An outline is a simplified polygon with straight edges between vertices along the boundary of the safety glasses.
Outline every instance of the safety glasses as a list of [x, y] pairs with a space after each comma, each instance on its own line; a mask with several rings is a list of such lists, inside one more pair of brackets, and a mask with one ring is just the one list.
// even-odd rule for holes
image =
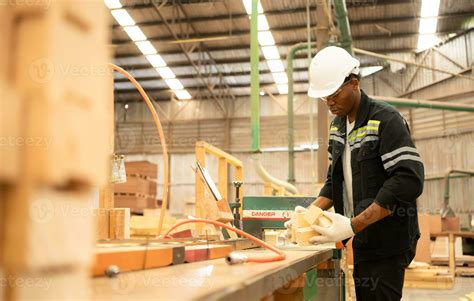
[[349, 83], [353, 81], [356, 78], [350, 78], [350, 79], [346, 81], [342, 84], [338, 90], [337, 90], [332, 94], [328, 96], [319, 98], [326, 102], [327, 102], [336, 98], [341, 92], [344, 87], [345, 86]]

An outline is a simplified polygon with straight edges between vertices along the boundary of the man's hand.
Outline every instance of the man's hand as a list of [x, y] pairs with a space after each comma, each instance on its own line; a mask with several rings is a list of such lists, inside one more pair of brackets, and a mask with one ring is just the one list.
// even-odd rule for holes
[[[287, 239], [290, 239], [291, 237], [291, 231], [294, 221], [293, 216], [292, 218], [284, 223], [284, 227], [287, 229], [281, 235]], [[294, 212], [297, 213], [302, 213], [308, 210], [308, 209], [301, 206], [296, 206]]]
[[332, 225], [326, 228], [317, 225], [313, 225], [312, 228], [317, 232], [321, 234], [320, 236], [315, 236], [310, 239], [310, 242], [314, 244], [318, 244], [330, 242], [338, 242], [351, 237], [355, 235], [351, 225], [351, 220], [348, 218], [340, 214], [328, 212], [323, 213], [332, 221]]

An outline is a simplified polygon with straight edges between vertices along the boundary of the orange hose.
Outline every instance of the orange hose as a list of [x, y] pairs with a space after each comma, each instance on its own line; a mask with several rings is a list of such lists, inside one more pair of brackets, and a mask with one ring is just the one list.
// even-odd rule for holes
[[157, 129], [159, 134], [160, 141], [162, 146], [163, 158], [163, 178], [163, 197], [162, 204], [159, 217], [158, 234], [159, 236], [161, 233], [162, 227], [168, 203], [169, 177], [169, 164], [167, 148], [165, 137], [160, 120], [156, 111], [151, 101], [146, 93], [139, 83], [137, 82], [135, 78], [122, 68], [112, 63], [108, 63], [112, 68], [123, 75], [132, 82], [132, 83], [139, 92], [143, 98], [146, 104], [152, 115]]
[[271, 257], [270, 256], [264, 257], [248, 257], [247, 262], [257, 262], [261, 263], [268, 262], [280, 261], [286, 259], [286, 254], [276, 248], [261, 240], [256, 237], [249, 234], [245, 232], [220, 222], [211, 220], [203, 219], [190, 219], [188, 220], [182, 221], [176, 224], [172, 227], [164, 234], [164, 238], [170, 238], [169, 234], [171, 231], [184, 224], [191, 223], [202, 223], [213, 224], [213, 225], [225, 228], [249, 239], [255, 242], [261, 246], [274, 252], [279, 255]]

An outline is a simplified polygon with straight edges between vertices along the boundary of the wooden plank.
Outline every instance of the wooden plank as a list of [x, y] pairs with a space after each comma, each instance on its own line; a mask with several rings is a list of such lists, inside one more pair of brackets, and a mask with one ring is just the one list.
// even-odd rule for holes
[[454, 276], [455, 274], [456, 263], [455, 262], [455, 248], [454, 244], [455, 242], [455, 238], [454, 234], [450, 233], [448, 237], [449, 251], [449, 266], [450, 274]]
[[33, 146], [24, 148], [24, 157], [22, 161], [25, 167], [24, 174], [39, 182], [62, 187], [77, 184], [100, 186], [106, 183], [109, 177], [108, 171], [109, 145], [103, 142], [109, 140], [107, 108], [113, 100], [113, 91], [110, 87], [112, 74], [106, 64], [111, 61], [111, 53], [109, 47], [109, 11], [99, 0], [83, 3], [72, 1], [52, 1], [46, 10], [40, 6], [31, 5], [26, 9], [18, 9], [14, 14], [16, 22], [14, 58], [11, 62], [15, 72], [11, 73], [15, 89], [22, 92], [21, 97], [28, 100], [28, 105], [23, 106], [22, 118], [29, 121], [24, 124], [22, 136], [28, 141], [35, 141]]
[[126, 272], [161, 267], [171, 265], [173, 262], [173, 254], [174, 248], [182, 249], [183, 253], [185, 248], [178, 246], [162, 246], [158, 247], [154, 246], [145, 246], [123, 247], [118, 246], [114, 247], [97, 248], [95, 256], [95, 261], [91, 271], [93, 276], [102, 276], [107, 268], [112, 265], [115, 265], [119, 267], [121, 272]]
[[232, 250], [232, 246], [228, 245], [197, 245], [193, 246], [185, 246], [185, 262], [193, 262], [226, 257]]
[[219, 158], [218, 165], [218, 189], [224, 199], [227, 200], [228, 198], [228, 164], [226, 159], [224, 158]]
[[80, 192], [75, 191], [71, 192], [44, 188], [31, 188], [24, 184], [14, 186], [11, 197], [4, 203], [5, 225], [5, 233], [3, 249], [5, 267], [12, 271], [34, 271], [43, 269], [60, 268], [66, 266], [90, 266], [92, 259], [92, 251], [96, 236], [93, 215], [90, 207], [91, 197], [91, 191], [87, 190]]
[[300, 246], [307, 246], [312, 245], [309, 241], [309, 239], [315, 236], [320, 235], [319, 233], [315, 231], [310, 227], [305, 227], [307, 228], [300, 228], [295, 231], [296, 237], [296, 243]]
[[310, 225], [316, 224], [316, 223], [321, 215], [323, 214], [323, 210], [317, 206], [311, 205], [307, 208], [309, 209], [304, 213], [304, 217], [307, 223]]
[[204, 141], [197, 141], [196, 143], [196, 147], [200, 147], [204, 148], [206, 152], [213, 155], [219, 157], [224, 158], [228, 161], [227, 162], [235, 166], [243, 166], [243, 165], [242, 161], [241, 161], [235, 157], [223, 151]]
[[109, 211], [110, 217], [110, 224], [109, 235], [110, 239], [130, 239], [130, 208], [114, 208]]
[[431, 263], [431, 255], [430, 240], [431, 224], [436, 230], [436, 225], [437, 217], [432, 215], [424, 214], [418, 214], [418, 221], [421, 234], [420, 238], [419, 238], [416, 250], [416, 254], [414, 260], [418, 262], [422, 262]]

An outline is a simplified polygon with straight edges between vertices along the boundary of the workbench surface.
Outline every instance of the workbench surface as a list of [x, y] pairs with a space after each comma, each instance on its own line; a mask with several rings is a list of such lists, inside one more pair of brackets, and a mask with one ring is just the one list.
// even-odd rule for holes
[[[248, 263], [231, 266], [227, 264], [223, 258], [219, 259], [183, 264], [162, 268], [134, 272], [124, 273], [115, 278], [98, 277], [92, 279], [92, 300], [143, 300], [243, 300], [247, 301], [257, 300], [282, 287], [289, 282], [319, 263], [324, 262], [331, 258], [333, 253], [332, 249], [318, 251], [298, 250], [286, 251], [287, 257], [284, 261], [265, 263]], [[274, 255], [271, 251], [255, 250], [238, 251], [250, 256], [255, 255]]]

